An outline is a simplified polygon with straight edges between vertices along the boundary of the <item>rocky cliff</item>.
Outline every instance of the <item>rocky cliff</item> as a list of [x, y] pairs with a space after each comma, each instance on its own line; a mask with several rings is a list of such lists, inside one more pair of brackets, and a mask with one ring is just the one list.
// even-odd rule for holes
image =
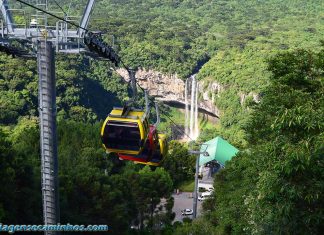
[[[139, 69], [136, 73], [136, 77], [138, 82], [142, 88], [147, 89], [150, 96], [154, 96], [159, 98], [159, 100], [164, 101], [184, 101], [184, 91], [185, 87], [183, 81], [175, 75], [166, 75], [160, 72], [155, 71], [151, 70]], [[127, 81], [129, 81], [129, 77], [127, 71], [124, 69], [118, 69], [117, 72]]]
[[214, 113], [218, 118], [220, 115], [220, 111], [214, 104], [215, 100], [215, 96], [218, 96], [224, 89], [224, 87], [222, 85], [215, 81], [200, 81], [198, 84], [199, 90], [200, 95], [201, 93], [201, 98], [199, 104], [200, 107], [205, 109], [212, 113]]
[[[174, 102], [178, 103], [185, 104], [185, 82], [176, 75], [167, 75], [157, 71], [151, 70], [139, 69], [136, 73], [136, 77], [141, 87], [148, 90], [149, 95], [157, 97], [160, 100], [166, 102]], [[219, 95], [224, 89], [222, 85], [215, 81], [201, 81], [198, 83], [199, 89], [199, 109], [205, 111], [218, 117], [220, 116], [220, 110], [214, 105], [215, 97]], [[127, 71], [124, 69], [118, 69], [117, 72], [127, 81], [129, 81], [129, 77]], [[240, 94], [241, 102], [244, 102], [245, 98], [250, 95]], [[254, 94], [252, 94], [254, 99], [257, 99]]]

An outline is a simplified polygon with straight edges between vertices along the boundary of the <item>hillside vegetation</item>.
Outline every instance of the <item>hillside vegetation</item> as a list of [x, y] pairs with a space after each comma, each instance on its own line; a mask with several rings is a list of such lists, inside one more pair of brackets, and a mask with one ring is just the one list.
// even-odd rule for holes
[[[97, 2], [90, 24], [90, 29], [99, 30], [105, 33], [107, 42], [113, 43], [126, 63], [135, 67], [151, 68], [169, 73], [175, 73], [184, 79], [197, 71], [199, 80], [216, 81], [225, 88], [223, 94], [217, 94], [215, 104], [221, 111], [222, 118], [218, 131], [233, 144], [239, 147], [245, 147], [247, 143], [245, 133], [242, 127], [246, 121], [248, 107], [252, 100], [253, 95], [257, 95], [269, 82], [270, 73], [267, 69], [267, 61], [279, 52], [300, 49], [320, 50], [320, 40], [324, 38], [324, 2], [319, 0], [292, 0], [282, 1], [278, 0], [216, 1], [205, 0], [185, 1], [152, 0], [148, 1], [129, 0], [125, 1], [103, 0]], [[77, 12], [82, 12], [85, 1], [72, 1], [72, 8]]]
[[[127, 84], [110, 69], [111, 63], [91, 59], [78, 55], [56, 55], [58, 141], [61, 223], [82, 224], [107, 224], [113, 234], [319, 234], [323, 230], [324, 178], [323, 172], [324, 140], [323, 128], [324, 104], [323, 88], [324, 54], [324, 2], [320, 0], [244, 0], [214, 1], [208, 0], [101, 0], [96, 3], [89, 26], [90, 30], [102, 30], [106, 41], [113, 45], [126, 63], [131, 66], [149, 68], [178, 75], [184, 79], [197, 72], [199, 81], [216, 82], [223, 88], [221, 93], [214, 94], [215, 104], [221, 111], [220, 123], [216, 126], [202, 129], [199, 141], [205, 141], [219, 134], [242, 151], [215, 176], [215, 192], [210, 200], [205, 200], [203, 216], [198, 220], [172, 224], [174, 217], [172, 191], [184, 182], [193, 179], [195, 156], [188, 155], [188, 146], [170, 140], [168, 155], [160, 168], [156, 169], [119, 161], [115, 154], [107, 155], [101, 147], [99, 132], [102, 121], [114, 105], [120, 105], [128, 96]], [[36, 61], [16, 58], [0, 53], [0, 183], [2, 187], [0, 194], [0, 222], [10, 224], [42, 224], [42, 217], [40, 180], [39, 135], [37, 101], [37, 72]], [[83, 11], [86, 0], [57, 1], [64, 9], [73, 15]], [[166, 117], [162, 117], [162, 127], [170, 133], [172, 126]], [[165, 112], [176, 117], [175, 110], [164, 107]], [[139, 232], [132, 230], [130, 225], [141, 225]], [[59, 10], [56, 4], [50, 1], [52, 11]], [[159, 205], [161, 197], [166, 199], [164, 206]]]
[[291, 52], [278, 54], [270, 60], [268, 68], [271, 73], [269, 85], [262, 90], [264, 94], [260, 103], [254, 105], [246, 123], [243, 127], [247, 135], [247, 147], [243, 150], [227, 164], [225, 169], [216, 174], [214, 185], [215, 191], [214, 197], [203, 204], [205, 216], [191, 224], [186, 224], [177, 228], [177, 234], [184, 234], [188, 231], [198, 231], [195, 234], [243, 234], [320, 234], [322, 228], [324, 197], [324, 176], [323, 172], [324, 162], [324, 127], [323, 123], [324, 107], [324, 76], [323, 49], [318, 54], [303, 50], [299, 50]]
[[[95, 4], [95, 8], [91, 18], [89, 28], [93, 30], [100, 30], [106, 34], [106, 40], [112, 44], [114, 35], [114, 44], [128, 65], [153, 68], [170, 73], [176, 73], [185, 78], [197, 71], [200, 66], [214, 56], [218, 50], [233, 49], [232, 54], [242, 53], [250, 59], [251, 51], [262, 51], [264, 55], [256, 54], [254, 60], [261, 61], [270, 53], [280, 50], [299, 48], [316, 48], [319, 44], [319, 39], [323, 38], [323, 13], [324, 3], [320, 0], [289, 0], [285, 1], [275, 0], [262, 0], [256, 1], [252, 0], [240, 1], [235, 0], [223, 1], [197, 0], [179, 0], [175, 1], [165, 0], [98, 0]], [[68, 2], [58, 1], [66, 11], [81, 15], [85, 6], [86, 0], [79, 1], [73, 0]], [[251, 41], [253, 46], [244, 50]], [[52, 9], [59, 8], [52, 2]], [[246, 60], [241, 63], [248, 63]]]

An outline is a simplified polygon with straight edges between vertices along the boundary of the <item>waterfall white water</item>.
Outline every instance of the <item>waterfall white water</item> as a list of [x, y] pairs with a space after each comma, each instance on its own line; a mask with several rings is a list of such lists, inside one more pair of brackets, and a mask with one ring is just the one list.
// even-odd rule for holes
[[[198, 83], [196, 79], [195, 80], [195, 75], [192, 75], [191, 77], [186, 80], [185, 87], [185, 139], [189, 136], [192, 140], [196, 140], [197, 139], [199, 135], [198, 116]], [[190, 104], [190, 112], [189, 109], [189, 102]]]
[[198, 138], [199, 134], [198, 117], [198, 92], [199, 88], [198, 86], [198, 82], [196, 80], [196, 86], [195, 103], [195, 112], [194, 129], [192, 138], [196, 140]]
[[196, 83], [194, 74], [191, 78], [191, 102], [190, 119], [190, 138], [193, 138], [194, 122], [194, 109], [195, 101], [195, 97], [196, 91], [195, 93]]
[[185, 86], [185, 136], [186, 138], [189, 134], [189, 112], [188, 95], [188, 91], [189, 87], [188, 85], [189, 81], [189, 77], [186, 81]]

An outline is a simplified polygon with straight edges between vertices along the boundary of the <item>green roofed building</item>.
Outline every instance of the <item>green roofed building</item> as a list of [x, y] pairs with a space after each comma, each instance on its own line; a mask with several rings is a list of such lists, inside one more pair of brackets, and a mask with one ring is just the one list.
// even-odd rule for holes
[[200, 152], [204, 152], [206, 151], [209, 155], [208, 157], [204, 156], [204, 154], [200, 154], [199, 166], [201, 166], [211, 161], [216, 160], [220, 165], [224, 167], [225, 166], [225, 162], [232, 159], [232, 157], [236, 155], [237, 154], [239, 150], [225, 140], [220, 137], [217, 137], [204, 143], [201, 147]]

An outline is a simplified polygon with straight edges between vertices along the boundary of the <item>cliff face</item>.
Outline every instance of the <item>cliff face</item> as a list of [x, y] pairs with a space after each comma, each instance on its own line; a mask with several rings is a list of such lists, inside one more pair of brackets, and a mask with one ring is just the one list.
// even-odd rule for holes
[[[182, 80], [175, 75], [168, 75], [152, 70], [139, 69], [136, 73], [136, 77], [141, 87], [148, 90], [149, 95], [157, 97], [159, 100], [169, 102], [185, 103], [185, 81]], [[224, 88], [218, 83], [214, 81], [212, 82], [203, 81], [198, 83], [200, 96], [199, 103], [199, 108], [206, 110], [207, 112], [212, 113], [217, 116], [220, 116], [220, 111], [214, 104], [215, 95], [218, 95]], [[127, 81], [129, 81], [129, 77], [127, 71], [124, 69], [118, 69], [117, 72]]]
[[214, 105], [215, 97], [216, 96], [218, 96], [224, 89], [224, 87], [220, 84], [215, 81], [211, 82], [205, 81], [201, 81], [198, 83], [199, 89], [199, 93], [202, 94], [202, 100], [203, 101], [199, 102], [200, 107], [204, 108], [204, 109], [208, 110], [213, 113], [217, 116], [219, 117], [220, 115], [220, 110]]
[[[176, 101], [180, 100], [184, 101], [184, 91], [185, 87], [183, 81], [175, 75], [166, 75], [160, 72], [149, 70], [139, 69], [136, 73], [136, 77], [138, 82], [142, 88], [147, 89], [150, 96], [154, 96], [159, 98], [159, 100], [164, 101]], [[117, 72], [127, 81], [129, 81], [129, 77], [127, 71], [124, 69], [118, 69]]]

